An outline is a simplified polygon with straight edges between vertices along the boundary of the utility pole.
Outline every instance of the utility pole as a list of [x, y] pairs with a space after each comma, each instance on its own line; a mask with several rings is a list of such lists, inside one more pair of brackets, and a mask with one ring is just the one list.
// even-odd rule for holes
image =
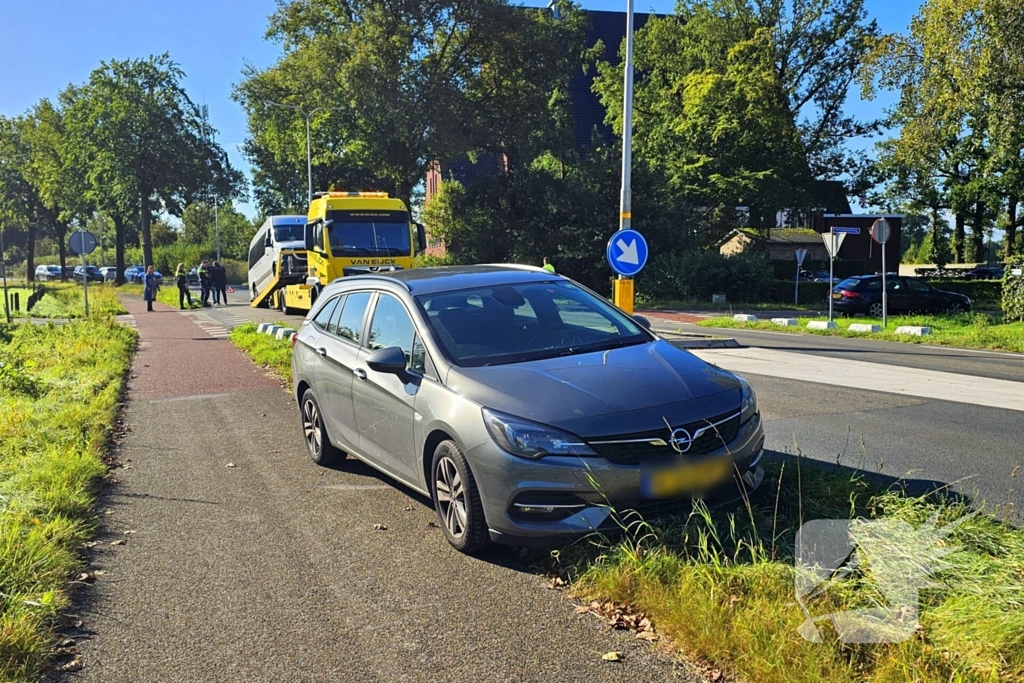
[[310, 121], [313, 115], [321, 111], [330, 111], [340, 109], [339, 107], [318, 107], [308, 111], [299, 106], [284, 104], [268, 100], [263, 101], [269, 105], [276, 106], [292, 110], [298, 112], [304, 119], [306, 131], [307, 163], [308, 197], [308, 201], [312, 202], [313, 192], [311, 154], [311, 136]]

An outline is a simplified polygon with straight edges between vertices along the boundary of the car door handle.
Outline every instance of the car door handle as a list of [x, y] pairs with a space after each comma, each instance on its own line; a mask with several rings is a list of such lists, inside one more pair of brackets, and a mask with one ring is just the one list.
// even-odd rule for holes
[[316, 353], [321, 356], [323, 357], [327, 357], [327, 352], [326, 348], [322, 347], [318, 347], [317, 349], [316, 347]]
[[356, 368], [353, 372], [356, 378], [362, 381], [367, 381], [367, 374], [365, 370], [361, 368]]

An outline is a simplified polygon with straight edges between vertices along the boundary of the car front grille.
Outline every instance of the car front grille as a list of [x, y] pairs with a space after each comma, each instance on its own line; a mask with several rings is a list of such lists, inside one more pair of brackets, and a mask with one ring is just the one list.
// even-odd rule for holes
[[[740, 425], [740, 415], [737, 410], [696, 422], [647, 432], [604, 437], [588, 440], [588, 444], [601, 456], [614, 463], [622, 465], [654, 465], [668, 463], [674, 460], [707, 454], [726, 446], [738, 436]], [[692, 441], [688, 450], [680, 454], [670, 443], [673, 430], [683, 427], [691, 436], [700, 432]]]

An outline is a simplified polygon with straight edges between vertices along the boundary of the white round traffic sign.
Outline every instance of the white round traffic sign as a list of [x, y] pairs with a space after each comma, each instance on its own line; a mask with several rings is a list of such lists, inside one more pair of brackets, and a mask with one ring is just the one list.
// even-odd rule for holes
[[874, 241], [880, 244], [885, 244], [889, 239], [891, 235], [891, 227], [888, 221], [884, 218], [880, 218], [873, 223], [870, 232]]
[[73, 255], [91, 254], [96, 249], [97, 243], [96, 237], [90, 231], [78, 230], [71, 234], [69, 238], [69, 248]]

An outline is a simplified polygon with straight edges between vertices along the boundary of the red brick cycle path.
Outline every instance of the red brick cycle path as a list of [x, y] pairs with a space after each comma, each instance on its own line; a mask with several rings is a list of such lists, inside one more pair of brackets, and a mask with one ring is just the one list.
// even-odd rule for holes
[[171, 307], [154, 301], [154, 312], [147, 311], [145, 302], [133, 297], [122, 297], [122, 303], [133, 317], [140, 336], [139, 349], [134, 361], [128, 387], [130, 399], [143, 401], [158, 398], [225, 393], [279, 387], [281, 382], [255, 366], [243, 353], [227, 340], [215, 339], [194, 322]]

